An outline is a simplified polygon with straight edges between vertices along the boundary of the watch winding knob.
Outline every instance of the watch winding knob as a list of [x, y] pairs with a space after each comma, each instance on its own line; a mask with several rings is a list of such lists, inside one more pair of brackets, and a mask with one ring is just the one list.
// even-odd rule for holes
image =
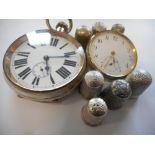
[[114, 24], [111, 29], [113, 31], [119, 32], [120, 33], [124, 33], [125, 29], [125, 27], [123, 25], [119, 24]]
[[100, 98], [92, 98], [88, 103], [84, 105], [81, 111], [81, 114], [83, 119], [85, 123], [90, 125], [92, 126], [96, 126], [101, 124], [103, 120], [103, 119], [107, 113], [108, 111], [107, 105], [106, 104], [104, 100]]
[[132, 96], [130, 97], [134, 98], [138, 97], [140, 95], [149, 87], [152, 82], [152, 77], [150, 73], [144, 70], [140, 69], [141, 70], [137, 70], [131, 73], [131, 74], [126, 77], [126, 79], [130, 84], [132, 91]]

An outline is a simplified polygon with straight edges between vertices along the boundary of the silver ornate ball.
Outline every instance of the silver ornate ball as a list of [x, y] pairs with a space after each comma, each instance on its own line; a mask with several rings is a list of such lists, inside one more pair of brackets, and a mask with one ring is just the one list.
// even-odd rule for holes
[[112, 110], [116, 109], [121, 108], [126, 100], [131, 96], [132, 92], [131, 88], [128, 82], [122, 79], [117, 80], [113, 81], [111, 85], [104, 90], [103, 91], [101, 95], [102, 98], [106, 101], [108, 108]]
[[67, 33], [68, 29], [68, 25], [64, 22], [59, 22], [56, 26], [56, 30], [58, 31]]
[[98, 98], [94, 98], [90, 100], [87, 108], [90, 113], [95, 116], [104, 116], [107, 112], [108, 111], [106, 103], [102, 100], [104, 99]]
[[132, 93], [131, 88], [128, 82], [124, 80], [117, 80], [113, 81], [113, 82], [111, 86], [112, 91], [113, 95], [119, 98], [124, 99], [128, 99], [131, 95], [131, 91]]
[[92, 26], [92, 30], [93, 34], [94, 34], [106, 31], [106, 26], [101, 22], [97, 22]]
[[140, 70], [137, 70], [133, 72], [129, 75], [128, 75], [126, 79], [130, 84], [132, 91], [132, 96], [130, 97], [134, 98], [138, 97], [140, 95], [151, 85], [152, 81], [152, 77], [150, 73], [142, 69], [138, 69]]
[[112, 30], [120, 33], [124, 33], [125, 29], [125, 27], [123, 25], [119, 24], [114, 24], [111, 29]]
[[84, 105], [81, 112], [83, 120], [84, 120], [84, 122], [92, 126], [96, 126], [101, 124], [103, 120], [103, 119], [107, 113], [108, 111], [107, 105], [106, 104], [104, 100], [100, 98], [91, 98], [93, 99], [89, 100], [88, 104]]
[[104, 78], [102, 74], [98, 71], [93, 70], [88, 72], [87, 72], [84, 77], [80, 87], [80, 92], [84, 98], [89, 99], [93, 98], [94, 97], [98, 97], [100, 94], [102, 90], [104, 83]]

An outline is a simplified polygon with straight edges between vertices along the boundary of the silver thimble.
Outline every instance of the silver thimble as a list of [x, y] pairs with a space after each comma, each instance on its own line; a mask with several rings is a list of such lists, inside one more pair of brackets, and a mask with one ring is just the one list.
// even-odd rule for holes
[[102, 74], [98, 71], [93, 70], [88, 72], [85, 75], [80, 87], [80, 92], [84, 98], [89, 99], [93, 98], [94, 97], [98, 97], [100, 94], [102, 90], [102, 88], [104, 84], [104, 78]]
[[107, 104], [108, 108], [112, 110], [116, 109], [121, 108], [124, 102], [131, 96], [132, 92], [132, 91], [128, 82], [122, 79], [118, 80], [113, 81], [111, 85], [104, 90], [103, 91], [101, 95], [101, 96], [105, 101]]
[[82, 118], [84, 121], [86, 123], [92, 126], [96, 126], [101, 124], [103, 120], [103, 119], [107, 113], [108, 111], [107, 105], [106, 104], [104, 100], [100, 98], [93, 98], [85, 105], [84, 105], [81, 111]]
[[150, 85], [152, 82], [152, 78], [151, 74], [144, 70], [140, 69], [141, 70], [137, 70], [131, 73], [131, 74], [127, 76], [126, 80], [128, 81], [130, 85], [132, 90], [132, 94], [131, 98], [135, 98], [142, 94]]
[[79, 40], [79, 42], [85, 50], [86, 48], [88, 43], [92, 35], [92, 31], [86, 26], [83, 25], [83, 26], [78, 27], [76, 30], [75, 34], [75, 38], [78, 42]]
[[120, 33], [124, 33], [125, 29], [125, 27], [123, 25], [119, 24], [114, 24], [111, 29], [113, 31], [119, 32]]
[[92, 30], [93, 34], [94, 34], [106, 31], [106, 29], [105, 25], [101, 22], [97, 22], [92, 26]]

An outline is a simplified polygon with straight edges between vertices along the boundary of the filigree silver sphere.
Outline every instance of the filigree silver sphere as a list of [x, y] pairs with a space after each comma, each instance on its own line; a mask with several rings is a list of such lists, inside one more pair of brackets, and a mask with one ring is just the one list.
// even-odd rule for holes
[[98, 71], [93, 70], [88, 72], [87, 72], [84, 77], [80, 87], [80, 92], [84, 98], [89, 99], [93, 98], [94, 97], [98, 97], [100, 94], [102, 90], [102, 88], [104, 84], [104, 78], [102, 74]]
[[128, 82], [122, 79], [117, 80], [113, 81], [111, 85], [104, 90], [103, 91], [101, 95], [102, 98], [106, 101], [108, 108], [112, 110], [117, 109], [122, 107], [124, 102], [131, 96], [132, 92], [131, 88]]
[[92, 126], [96, 126], [101, 124], [108, 111], [108, 109], [106, 104], [104, 100], [100, 98], [92, 98], [87, 104], [83, 106], [81, 113], [83, 119], [85, 123], [90, 125]]
[[132, 96], [130, 97], [135, 98], [139, 96], [149, 87], [152, 82], [152, 77], [150, 73], [142, 69], [141, 69], [134, 71], [134, 72], [127, 76], [126, 80], [129, 82], [132, 90]]

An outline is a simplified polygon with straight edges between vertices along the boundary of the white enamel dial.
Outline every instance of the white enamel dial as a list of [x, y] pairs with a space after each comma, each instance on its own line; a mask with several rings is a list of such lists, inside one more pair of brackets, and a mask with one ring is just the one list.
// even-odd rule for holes
[[41, 35], [40, 38], [42, 39], [41, 41], [36, 38], [32, 38], [33, 34], [31, 34], [27, 35], [28, 39], [28, 40], [22, 43], [14, 52], [12, 56], [10, 67], [11, 72], [18, 84], [25, 88], [38, 91], [47, 90], [51, 90], [62, 87], [63, 86], [67, 84], [71, 81], [78, 75], [81, 70], [83, 64], [81, 64], [81, 56], [77, 48], [74, 44], [70, 42], [66, 39], [61, 37], [52, 36], [47, 33]]
[[136, 50], [134, 46], [128, 38], [127, 38], [123, 35], [116, 33], [112, 31], [106, 31], [103, 33], [97, 34], [92, 40], [91, 44], [89, 46], [88, 53], [88, 57], [89, 57], [92, 64], [98, 69], [105, 74], [112, 77], [122, 77], [128, 74], [133, 70], [135, 66], [137, 61], [137, 57]]

